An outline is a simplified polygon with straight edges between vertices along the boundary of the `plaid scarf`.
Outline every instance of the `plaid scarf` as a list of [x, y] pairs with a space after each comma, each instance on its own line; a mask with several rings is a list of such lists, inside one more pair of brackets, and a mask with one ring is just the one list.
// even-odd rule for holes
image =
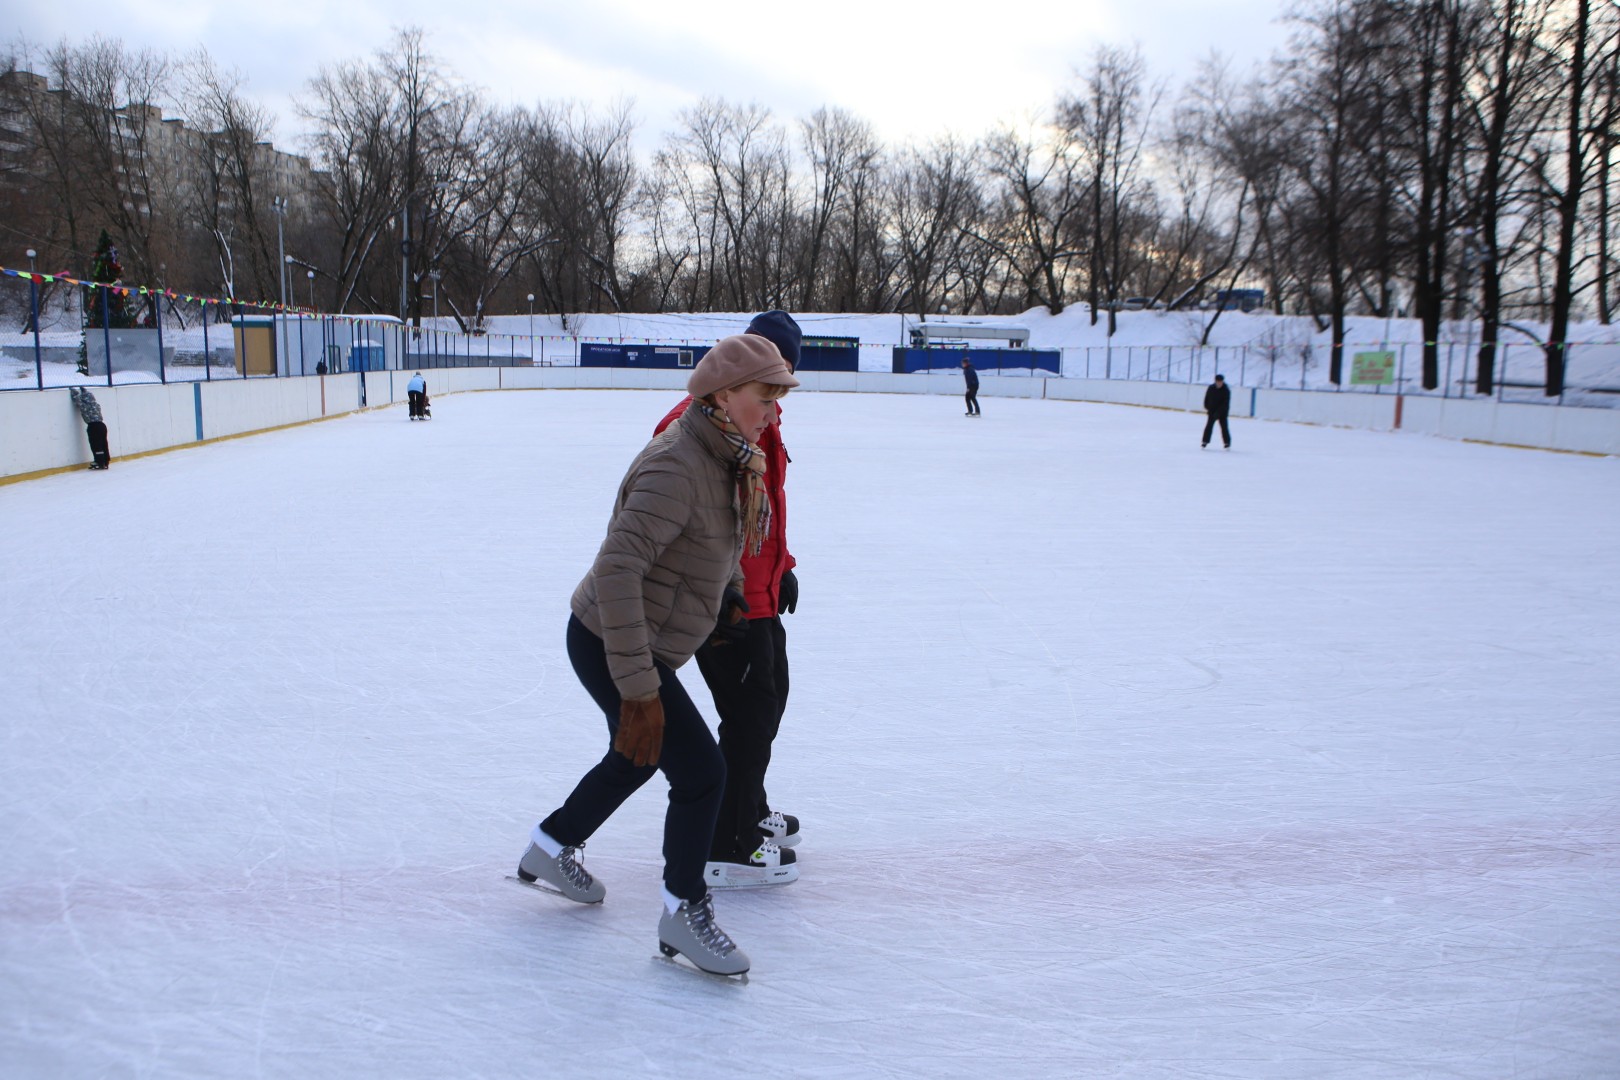
[[762, 450], [748, 441], [724, 412], [702, 401], [696, 401], [700, 410], [723, 434], [732, 447], [742, 512], [741, 522], [745, 552], [750, 555], [759, 555], [764, 540], [770, 535], [771, 507], [764, 480], [766, 461]]

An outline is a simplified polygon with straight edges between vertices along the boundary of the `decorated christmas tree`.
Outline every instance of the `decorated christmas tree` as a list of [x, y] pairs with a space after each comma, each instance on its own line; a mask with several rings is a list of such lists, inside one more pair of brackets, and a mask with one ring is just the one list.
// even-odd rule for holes
[[[87, 326], [101, 329], [104, 309], [106, 314], [106, 324], [109, 329], [129, 328], [135, 324], [128, 307], [128, 298], [123, 292], [108, 288], [95, 289], [86, 298]], [[105, 228], [101, 233], [91, 267], [90, 280], [107, 285], [119, 282], [123, 271], [116, 248]]]

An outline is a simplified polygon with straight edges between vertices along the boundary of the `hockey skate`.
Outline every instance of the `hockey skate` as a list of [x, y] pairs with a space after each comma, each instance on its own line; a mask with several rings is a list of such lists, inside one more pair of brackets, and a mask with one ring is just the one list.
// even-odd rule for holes
[[796, 846], [801, 838], [799, 819], [792, 815], [784, 814], [778, 811], [772, 811], [759, 822], [759, 828], [764, 831], [766, 839], [774, 842], [784, 848]]
[[[557, 893], [571, 900], [585, 904], [601, 903], [605, 898], [605, 887], [584, 868], [582, 861], [582, 845], [562, 845], [557, 855], [551, 856], [536, 842], [532, 841], [518, 864], [517, 879], [521, 883]], [[541, 835], [538, 827], [535, 834]]]
[[712, 895], [706, 894], [700, 902], [682, 901], [676, 911], [665, 910], [659, 922], [659, 949], [664, 956], [672, 959], [677, 955], [683, 955], [700, 970], [712, 974], [726, 976], [741, 976], [749, 970], [750, 962], [748, 957], [715, 922]]
[[705, 882], [710, 889], [745, 888], [787, 884], [798, 879], [799, 875], [795, 853], [790, 849], [784, 850], [774, 841], [766, 840], [751, 855], [731, 860], [709, 861], [705, 864]]

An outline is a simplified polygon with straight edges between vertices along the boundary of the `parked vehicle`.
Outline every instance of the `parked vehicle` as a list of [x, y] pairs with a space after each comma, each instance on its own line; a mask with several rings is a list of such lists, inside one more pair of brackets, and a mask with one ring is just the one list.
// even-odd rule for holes
[[1261, 289], [1232, 289], [1216, 291], [1212, 301], [1203, 306], [1225, 310], [1235, 310], [1250, 312], [1265, 307], [1265, 291]]

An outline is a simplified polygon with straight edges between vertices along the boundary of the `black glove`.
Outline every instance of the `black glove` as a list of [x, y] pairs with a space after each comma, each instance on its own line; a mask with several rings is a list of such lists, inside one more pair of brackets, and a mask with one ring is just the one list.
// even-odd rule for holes
[[748, 634], [748, 621], [745, 614], [749, 611], [749, 606], [743, 594], [734, 588], [728, 587], [725, 591], [721, 606], [719, 619], [711, 643], [715, 645], [732, 644], [740, 644], [746, 641]]
[[777, 615], [796, 612], [796, 606], [799, 596], [799, 587], [795, 574], [791, 569], [784, 572], [779, 585], [779, 597]]

